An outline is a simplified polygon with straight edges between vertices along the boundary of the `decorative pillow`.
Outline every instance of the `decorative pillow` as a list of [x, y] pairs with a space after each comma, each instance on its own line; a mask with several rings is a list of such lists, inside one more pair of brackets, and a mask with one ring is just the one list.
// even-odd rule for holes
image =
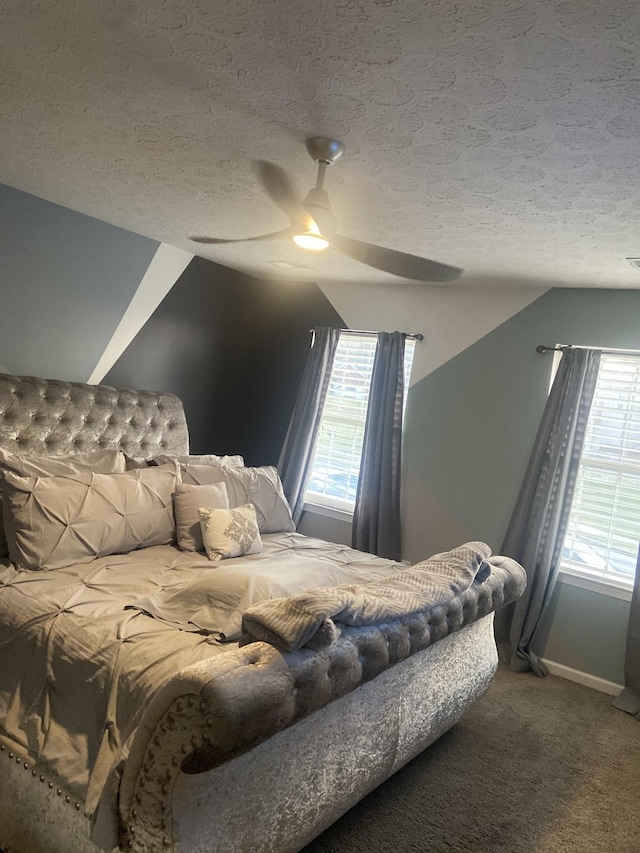
[[[126, 470], [125, 455], [119, 450], [108, 450], [80, 453], [67, 457], [63, 457], [32, 455], [24, 455], [6, 450], [0, 448], [0, 481], [5, 471], [24, 477], [64, 475], [83, 472], [110, 473], [120, 473]], [[0, 559], [8, 553], [3, 521], [2, 498], [0, 494]]]
[[180, 465], [183, 483], [200, 485], [215, 483], [222, 483], [226, 485], [230, 507], [234, 508], [249, 503], [255, 506], [260, 533], [290, 532], [295, 530], [290, 507], [284, 494], [283, 487], [276, 468], [272, 466], [235, 468], [226, 468], [218, 466], [187, 465]]
[[217, 560], [258, 553], [262, 551], [262, 544], [257, 522], [255, 507], [251, 503], [243, 506], [228, 509], [200, 508], [199, 513], [202, 535], [205, 550], [209, 560]]
[[201, 530], [199, 512], [199, 507], [229, 509], [229, 503], [225, 483], [207, 485], [178, 485], [174, 494], [174, 509], [178, 547], [184, 551], [203, 551], [204, 547]]
[[126, 458], [124, 452], [117, 450], [106, 450], [91, 452], [85, 452], [63, 457], [36, 455], [25, 455], [0, 448], [0, 472], [8, 471], [15, 474], [28, 477], [41, 476], [63, 476], [68, 474], [88, 472], [101, 473], [123, 473], [126, 469]]
[[173, 456], [161, 455], [152, 460], [158, 464], [162, 464], [170, 461], [174, 459], [182, 465], [190, 464], [219, 466], [232, 468], [244, 466], [244, 458], [240, 455], [226, 455], [220, 456], [209, 454], [205, 455], [183, 455]]
[[179, 477], [176, 465], [167, 465], [115, 474], [81, 473], [47, 477], [22, 477], [5, 472], [3, 484], [5, 524], [10, 558], [19, 569], [47, 570], [91, 562], [97, 557], [115, 553], [124, 553], [144, 547], [172, 543], [175, 532], [172, 499]]

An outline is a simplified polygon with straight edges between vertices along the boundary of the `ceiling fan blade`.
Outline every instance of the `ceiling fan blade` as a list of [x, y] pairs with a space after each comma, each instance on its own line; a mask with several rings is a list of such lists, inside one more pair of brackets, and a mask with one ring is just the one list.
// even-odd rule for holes
[[275, 239], [284, 239], [290, 237], [292, 233], [291, 227], [279, 231], [253, 237], [230, 239], [223, 239], [203, 236], [191, 237], [191, 241], [201, 244], [210, 244], [217, 245], [253, 241], [263, 241]]
[[334, 234], [326, 237], [332, 247], [352, 258], [377, 269], [405, 278], [421, 281], [438, 282], [444, 282], [456, 280], [461, 276], [463, 270], [458, 268], [395, 250], [373, 245], [338, 235]]
[[302, 209], [302, 202], [290, 178], [282, 168], [268, 161], [256, 160], [254, 165], [257, 176], [266, 192], [274, 203], [291, 218]]

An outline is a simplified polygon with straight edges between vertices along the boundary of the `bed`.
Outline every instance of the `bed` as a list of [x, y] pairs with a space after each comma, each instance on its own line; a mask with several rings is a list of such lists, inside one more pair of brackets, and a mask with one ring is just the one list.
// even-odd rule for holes
[[[0, 463], [10, 556], [0, 557], [0, 848], [7, 853], [84, 853], [89, 851], [294, 853], [452, 726], [488, 688], [498, 662], [492, 628], [493, 612], [522, 594], [525, 571], [511, 559], [492, 555], [484, 543], [470, 543], [411, 567], [296, 534], [275, 468], [245, 468], [240, 457], [189, 457], [187, 424], [180, 400], [171, 395], [0, 374]], [[224, 492], [226, 504], [216, 505], [214, 497]], [[212, 499], [194, 510], [204, 494]]]

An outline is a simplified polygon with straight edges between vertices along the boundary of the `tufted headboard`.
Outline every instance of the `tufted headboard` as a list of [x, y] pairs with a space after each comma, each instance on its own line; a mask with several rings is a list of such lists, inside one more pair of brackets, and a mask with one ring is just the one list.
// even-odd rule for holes
[[104, 449], [119, 449], [133, 457], [151, 458], [161, 454], [188, 454], [188, 433], [185, 415], [181, 401], [173, 394], [121, 389], [105, 386], [0, 374], [0, 446], [13, 451], [49, 455], [70, 455], [76, 452]]

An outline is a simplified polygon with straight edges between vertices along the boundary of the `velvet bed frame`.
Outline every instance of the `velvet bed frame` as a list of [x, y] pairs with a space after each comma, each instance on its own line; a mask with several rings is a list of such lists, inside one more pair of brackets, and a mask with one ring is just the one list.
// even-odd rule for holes
[[[146, 853], [173, 851], [184, 853], [294, 853], [451, 727], [488, 688], [498, 663], [492, 627], [493, 611], [518, 597], [522, 590], [521, 578], [497, 571], [475, 592], [456, 597], [451, 604], [382, 626], [348, 629], [328, 650], [283, 653], [262, 642], [242, 647], [183, 670], [156, 693], [138, 729], [122, 775], [119, 791], [119, 850]], [[82, 450], [119, 448], [134, 457], [188, 453], [188, 434], [182, 405], [175, 396], [0, 374], [0, 446], [28, 453], [63, 455]], [[0, 847], [7, 853], [97, 853], [81, 803], [75, 800], [53, 774], [13, 742], [0, 727]]]

